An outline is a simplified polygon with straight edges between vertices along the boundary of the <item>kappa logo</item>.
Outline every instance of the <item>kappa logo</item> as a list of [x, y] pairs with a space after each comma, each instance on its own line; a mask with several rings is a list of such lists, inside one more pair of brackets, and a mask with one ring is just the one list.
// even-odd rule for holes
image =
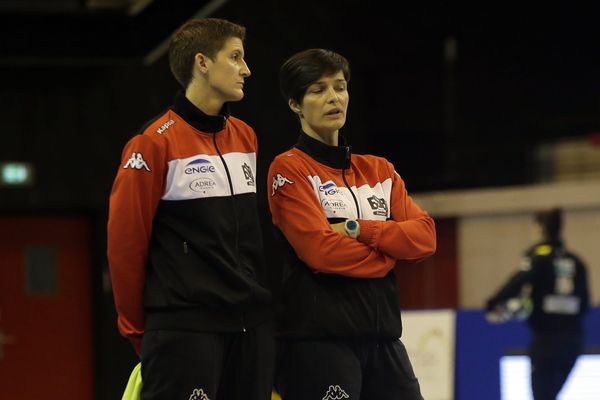
[[322, 399], [323, 400], [337, 400], [348, 399], [351, 397], [338, 385], [330, 385], [325, 395]]
[[255, 186], [255, 182], [254, 175], [253, 175], [251, 167], [245, 163], [242, 165], [242, 169], [248, 186]]
[[128, 169], [130, 168], [134, 169], [141, 170], [142, 168], [148, 170], [146, 171], [151, 171], [148, 165], [144, 159], [142, 153], [138, 152], [133, 152], [131, 156], [123, 167], [124, 169]]
[[204, 393], [203, 389], [194, 389], [192, 393], [189, 398], [189, 400], [210, 400], [208, 396]]
[[280, 174], [275, 175], [277, 176], [273, 176], [272, 181], [272, 196], [274, 196], [277, 190], [282, 187], [286, 184], [293, 184], [294, 182], [285, 177]]
[[373, 195], [367, 199], [372, 210], [374, 215], [385, 216], [387, 216], [388, 208], [387, 203], [384, 198], [379, 198]]
[[173, 125], [174, 125], [175, 121], [171, 119], [159, 127], [156, 131], [157, 134], [162, 134]]

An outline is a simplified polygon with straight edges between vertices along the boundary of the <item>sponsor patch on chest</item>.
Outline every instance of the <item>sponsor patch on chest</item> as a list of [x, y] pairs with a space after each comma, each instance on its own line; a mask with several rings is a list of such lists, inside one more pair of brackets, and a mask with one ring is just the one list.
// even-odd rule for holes
[[390, 216], [389, 205], [391, 185], [391, 179], [382, 183], [379, 182], [372, 186], [365, 184], [358, 187], [354, 186], [348, 187], [333, 180], [328, 180], [322, 181], [319, 176], [310, 176], [309, 179], [313, 186], [316, 195], [327, 218], [358, 218], [372, 220], [386, 220]]

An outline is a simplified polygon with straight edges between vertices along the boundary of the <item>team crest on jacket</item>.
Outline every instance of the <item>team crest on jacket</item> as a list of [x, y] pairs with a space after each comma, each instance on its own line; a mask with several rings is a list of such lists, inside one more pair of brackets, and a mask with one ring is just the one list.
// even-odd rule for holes
[[388, 210], [388, 206], [386, 200], [382, 198], [379, 198], [374, 195], [372, 196], [367, 198], [367, 200], [372, 210], [374, 215], [385, 216], [387, 216]]
[[245, 162], [242, 166], [243, 173], [246, 180], [246, 184], [249, 186], [255, 186], [255, 182], [254, 175], [253, 175], [251, 167], [246, 163]]
[[124, 169], [128, 169], [130, 168], [139, 170], [144, 169], [148, 171], [151, 171], [147, 163], [144, 159], [142, 153], [138, 152], [133, 152], [131, 156], [127, 161], [123, 167]]
[[323, 400], [339, 400], [348, 399], [351, 397], [338, 385], [330, 385], [325, 395], [322, 399]]
[[274, 196], [275, 195], [277, 190], [282, 187], [286, 184], [291, 184], [295, 183], [284, 176], [280, 174], [275, 175], [277, 176], [273, 176], [272, 181], [272, 196]]

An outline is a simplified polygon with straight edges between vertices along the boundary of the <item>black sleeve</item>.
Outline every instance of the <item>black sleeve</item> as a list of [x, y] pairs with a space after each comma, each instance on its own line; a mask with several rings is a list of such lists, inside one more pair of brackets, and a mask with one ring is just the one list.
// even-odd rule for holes
[[486, 304], [486, 310], [490, 311], [510, 299], [519, 295], [524, 285], [532, 281], [535, 262], [532, 260], [530, 269], [526, 270], [520, 270], [512, 275], [508, 281], [498, 290], [496, 294], [489, 299]]
[[582, 288], [581, 301], [581, 310], [582, 314], [587, 312], [589, 308], [590, 304], [589, 286], [588, 284], [587, 273], [585, 265], [579, 260], [580, 268], [579, 272], [581, 275], [582, 282], [581, 284]]

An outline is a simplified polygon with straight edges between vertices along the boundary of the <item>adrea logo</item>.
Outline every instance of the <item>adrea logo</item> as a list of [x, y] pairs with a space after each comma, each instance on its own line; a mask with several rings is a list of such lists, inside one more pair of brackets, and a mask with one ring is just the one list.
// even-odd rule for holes
[[337, 400], [348, 399], [351, 397], [338, 385], [330, 385], [325, 395], [322, 399], [323, 400]]
[[195, 192], [199, 192], [206, 193], [206, 190], [211, 190], [215, 188], [216, 187], [216, 183], [211, 179], [207, 178], [198, 178], [193, 181], [189, 184], [189, 188]]
[[184, 169], [184, 173], [190, 175], [188, 174], [203, 173], [213, 173], [217, 171], [210, 161], [202, 158], [198, 158], [186, 164], [186, 168]]

